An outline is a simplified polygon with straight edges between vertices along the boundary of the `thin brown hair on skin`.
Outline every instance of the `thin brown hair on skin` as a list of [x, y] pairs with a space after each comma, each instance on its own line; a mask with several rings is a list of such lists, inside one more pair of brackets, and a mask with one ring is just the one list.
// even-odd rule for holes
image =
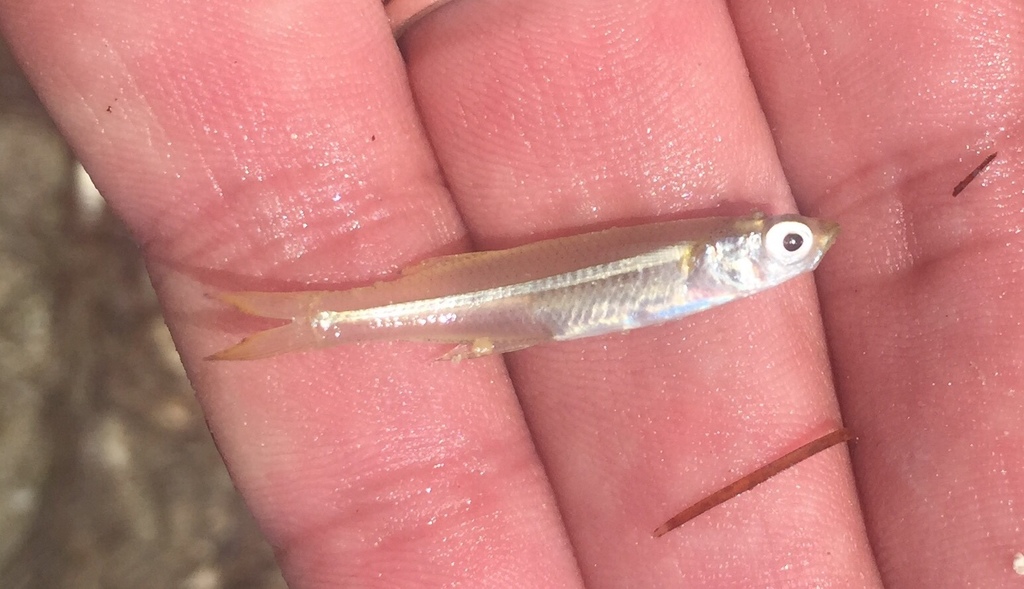
[[994, 152], [988, 156], [972, 171], [959, 183], [955, 186], [952, 192], [952, 196], [956, 197], [995, 159], [999, 152]]
[[796, 449], [720, 489], [688, 507], [654, 530], [653, 534], [655, 538], [660, 537], [721, 504], [755, 487], [781, 472], [833, 446], [853, 438], [846, 428], [840, 428], [824, 435]]

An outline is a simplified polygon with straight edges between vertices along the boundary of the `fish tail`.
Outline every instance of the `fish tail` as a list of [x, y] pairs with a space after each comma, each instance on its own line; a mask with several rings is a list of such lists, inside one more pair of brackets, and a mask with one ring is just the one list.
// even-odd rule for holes
[[311, 310], [316, 306], [323, 293], [317, 292], [265, 292], [241, 291], [218, 293], [210, 296], [243, 312], [250, 315], [269, 318], [290, 320], [295, 318], [309, 315]]
[[289, 352], [307, 350], [316, 347], [315, 342], [311, 342], [309, 327], [297, 322], [293, 322], [286, 325], [265, 330], [250, 335], [237, 344], [206, 357], [207, 360], [249, 360], [265, 358]]
[[318, 348], [316, 338], [308, 323], [300, 318], [306, 317], [320, 298], [320, 293], [229, 292], [210, 296], [247, 314], [265, 318], [290, 320], [288, 324], [260, 331], [245, 338], [237, 344], [207, 357], [206, 360], [247, 360], [264, 358], [289, 352]]

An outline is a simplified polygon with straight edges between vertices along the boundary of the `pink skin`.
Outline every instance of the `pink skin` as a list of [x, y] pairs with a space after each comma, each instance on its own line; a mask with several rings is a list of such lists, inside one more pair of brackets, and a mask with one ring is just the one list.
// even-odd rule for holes
[[[460, 0], [411, 27], [398, 54], [381, 5], [371, 0], [253, 2], [0, 1], [1, 29], [84, 164], [142, 244], [171, 329], [225, 459], [296, 589], [343, 586], [689, 587], [786, 586], [999, 587], [1016, 581], [1010, 561], [1022, 547], [1024, 415], [1024, 233], [1021, 130], [1024, 15], [1019, 2], [854, 4], [840, 0], [721, 4], [656, 0], [632, 2]], [[340, 348], [246, 363], [201, 361], [254, 327], [203, 297], [212, 290], [356, 285], [383, 278], [424, 257], [476, 247], [498, 247], [613, 223], [747, 210], [752, 204], [773, 213], [792, 209], [840, 221], [844, 231], [817, 274], [821, 306], [809, 277], [738, 303], [658, 328], [535, 349], [457, 365], [429, 362], [443, 351], [433, 346], [391, 343]], [[837, 425], [840, 407], [857, 440], [851, 455], [833, 448], [656, 541], [650, 531], [686, 504]], [[956, 200], [949, 190], [995, 148], [1001, 156]]]

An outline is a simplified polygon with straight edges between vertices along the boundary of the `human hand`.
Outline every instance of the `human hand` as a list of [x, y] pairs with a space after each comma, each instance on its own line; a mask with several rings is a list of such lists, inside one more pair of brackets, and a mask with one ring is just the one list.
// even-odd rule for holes
[[[1019, 139], [1020, 89], [1007, 81], [1019, 69], [1021, 13], [1006, 9], [971, 21], [965, 5], [926, 13], [923, 3], [870, 9], [842, 2], [758, 5], [691, 3], [495, 2], [460, 0], [425, 18], [403, 37], [404, 64], [377, 3], [239, 5], [204, 3], [116, 5], [94, 1], [3, 3], [0, 24], [41, 95], [97, 183], [141, 243], [177, 343], [229, 469], [277, 552], [293, 587], [356, 586], [811, 586], [996, 586], [1014, 581], [1009, 562], [1020, 543], [1021, 468], [1020, 251]], [[470, 247], [495, 248], [611, 223], [733, 211], [746, 204], [774, 212], [794, 209], [841, 222], [844, 232], [816, 275], [821, 306], [809, 278], [673, 324], [609, 337], [540, 347], [512, 355], [452, 365], [432, 362], [439, 349], [415, 344], [372, 344], [237, 364], [200, 361], [240, 335], [203, 294], [215, 290], [349, 286], [387, 277], [414, 260]], [[658, 540], [650, 531], [687, 503], [839, 423], [833, 373], [847, 426], [856, 434], [852, 470], [842, 451], [830, 450]], [[974, 148], [1005, 153], [957, 200], [948, 190], [983, 157]]]

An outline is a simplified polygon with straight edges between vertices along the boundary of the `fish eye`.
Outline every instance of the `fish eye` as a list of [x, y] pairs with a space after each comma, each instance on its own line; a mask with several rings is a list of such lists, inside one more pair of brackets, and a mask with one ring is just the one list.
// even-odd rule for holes
[[781, 221], [772, 226], [767, 232], [765, 238], [765, 246], [769, 254], [776, 259], [787, 264], [803, 260], [810, 252], [814, 242], [813, 233], [810, 227], [800, 221]]

